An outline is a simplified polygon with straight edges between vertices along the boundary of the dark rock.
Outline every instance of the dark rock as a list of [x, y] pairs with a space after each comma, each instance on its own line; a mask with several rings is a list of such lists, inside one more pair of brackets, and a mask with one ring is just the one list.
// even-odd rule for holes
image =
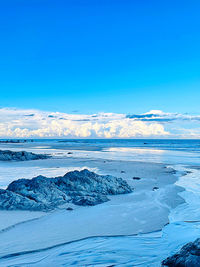
[[24, 210], [41, 211], [39, 210], [47, 211], [52, 209], [49, 205], [49, 207], [43, 203], [34, 201], [31, 198], [27, 198], [23, 196], [7, 190], [0, 189], [0, 209], [7, 210]]
[[193, 242], [187, 243], [189, 244], [184, 245], [178, 253], [173, 255], [174, 256], [169, 257], [162, 262], [162, 266], [185, 267], [200, 267], [200, 238], [198, 239], [197, 239]]
[[[32, 140], [29, 139], [25, 140], [27, 139], [21, 140], [23, 139], [11, 139], [9, 140], [0, 140], [0, 143], [7, 143], [5, 144], [10, 143], [15, 143], [13, 144], [17, 143], [21, 143], [32, 142], [35, 140], [31, 139]], [[26, 116], [28, 116], [35, 115], [33, 114], [29, 115]]]
[[133, 177], [133, 180], [140, 180], [142, 178], [138, 177]]
[[121, 171], [121, 173], [125, 173], [125, 171]]
[[109, 199], [104, 195], [99, 195], [98, 194], [94, 195], [90, 196], [91, 195], [85, 196], [78, 196], [73, 199], [73, 203], [76, 205], [85, 206], [92, 206], [103, 203], [109, 201]]
[[73, 154], [73, 152], [69, 152], [66, 154]]
[[0, 143], [24, 143], [24, 140], [0, 140]]
[[13, 152], [15, 151], [5, 150], [0, 150], [0, 161], [13, 161], [11, 160], [18, 161], [23, 161], [32, 160], [45, 159], [50, 158], [50, 156], [45, 154], [35, 154], [31, 152], [21, 151]]
[[[0, 209], [10, 209], [9, 204], [11, 200], [12, 209], [48, 210], [53, 209], [62, 204], [71, 202], [77, 205], [88, 206], [96, 205], [108, 201], [107, 195], [123, 194], [132, 192], [132, 190], [128, 184], [123, 179], [108, 175], [100, 175], [86, 170], [69, 172], [62, 177], [51, 178], [47, 178], [43, 176], [39, 176], [32, 179], [21, 179], [14, 181], [8, 186], [6, 190], [3, 190], [2, 195], [4, 194], [0, 200]], [[22, 203], [24, 199], [24, 204]]]
[[73, 210], [73, 208], [69, 207], [67, 208], [66, 209], [66, 210], [71, 211]]
[[159, 187], [155, 186], [155, 188], [154, 186], [152, 190], [154, 191], [159, 189]]
[[57, 206], [62, 204], [66, 202], [66, 200], [70, 198], [69, 197], [57, 187], [56, 187], [54, 182], [53, 179], [50, 179], [43, 176], [39, 176], [30, 180], [28, 179], [20, 179], [12, 182], [7, 188], [8, 191], [11, 191], [28, 198], [37, 202], [40, 202], [45, 204], [46, 205], [50, 206], [52, 205]]

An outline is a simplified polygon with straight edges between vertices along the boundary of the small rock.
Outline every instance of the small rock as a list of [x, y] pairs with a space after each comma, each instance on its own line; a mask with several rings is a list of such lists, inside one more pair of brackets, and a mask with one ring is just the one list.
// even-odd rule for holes
[[125, 173], [126, 172], [122, 170], [121, 173]]
[[73, 154], [73, 152], [69, 152], [66, 154]]
[[72, 200], [75, 205], [84, 206], [92, 206], [97, 205], [108, 201], [110, 200], [106, 197], [108, 196], [102, 195], [95, 195], [91, 196], [89, 195], [87, 196], [78, 196], [76, 197]]
[[152, 190], [154, 191], [159, 189], [159, 187], [155, 186], [155, 188], [154, 186]]
[[66, 210], [71, 211], [73, 210], [73, 208], [69, 207], [67, 208], [66, 209]]
[[138, 177], [133, 177], [133, 180], [140, 180], [142, 178]]

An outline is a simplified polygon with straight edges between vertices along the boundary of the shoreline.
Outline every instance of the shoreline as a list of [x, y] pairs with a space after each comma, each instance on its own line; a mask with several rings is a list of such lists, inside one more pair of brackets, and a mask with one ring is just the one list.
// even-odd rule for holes
[[[41, 266], [41, 267], [53, 264], [57, 266], [62, 266], [64, 262], [68, 266], [72, 266], [76, 261], [76, 266], [84, 266], [93, 264], [106, 266], [114, 264], [119, 265], [117, 264], [136, 266], [153, 266], [158, 267], [163, 259], [172, 254], [170, 251], [177, 250], [185, 241], [185, 236], [183, 239], [179, 237], [179, 244], [176, 246], [176, 235], [182, 232], [180, 226], [172, 222], [165, 226], [161, 231], [145, 234], [141, 234], [134, 236], [127, 236], [91, 237], [65, 243], [67, 244], [58, 244], [59, 247], [51, 248], [45, 248], [40, 251], [36, 252], [22, 251], [21, 255], [16, 254], [10, 255], [6, 254], [9, 258], [0, 259], [1, 266], [7, 266], [13, 264], [18, 264], [21, 266], [26, 266], [28, 261], [32, 265]], [[116, 249], [117, 247], [117, 259], [113, 254]], [[88, 249], [91, 250], [91, 255], [88, 255]], [[97, 259], [95, 261], [95, 255], [99, 255]], [[151, 249], [155, 252], [152, 254]], [[188, 226], [192, 226], [190, 222]], [[167, 243], [171, 240], [171, 244]], [[104, 252], [102, 255], [102, 248]]]
[[[65, 160], [61, 165], [68, 161], [68, 166], [72, 164], [81, 167], [87, 160], [87, 165], [91, 168], [96, 167], [99, 174], [110, 174], [124, 179], [135, 188], [134, 192], [129, 194], [111, 197], [111, 201], [92, 207], [79, 207], [69, 213], [65, 209], [52, 212], [40, 217], [33, 221], [28, 221], [12, 227], [8, 231], [0, 233], [2, 242], [0, 240], [0, 257], [26, 250], [31, 250], [40, 249], [62, 243], [75, 241], [93, 236], [103, 237], [139, 235], [159, 231], [168, 223], [169, 210], [183, 202], [177, 193], [183, 190], [174, 184], [178, 179], [173, 173], [173, 169], [167, 167], [163, 164], [155, 163], [151, 163], [116, 161], [106, 160], [106, 165], [103, 159], [94, 159], [88, 163], [88, 159], [69, 159]], [[30, 231], [34, 231], [34, 238], [29, 235]], [[142, 178], [139, 180], [131, 179], [135, 176]], [[153, 189], [156, 185], [160, 189], [153, 191]], [[13, 249], [9, 249], [8, 244], [12, 244]], [[34, 240], [37, 240], [38, 244], [34, 244]], [[45, 225], [48, 225], [48, 229], [45, 229]], [[169, 194], [173, 200], [169, 199]], [[15, 235], [15, 240], [12, 239]], [[24, 165], [30, 164], [30, 162]]]

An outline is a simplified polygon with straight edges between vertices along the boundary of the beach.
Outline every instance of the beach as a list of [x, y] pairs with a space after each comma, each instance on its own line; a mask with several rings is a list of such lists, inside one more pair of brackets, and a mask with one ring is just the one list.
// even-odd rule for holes
[[1, 91], [0, 100], [0, 267], [166, 267], [200, 267], [200, 114], [199, 110], [200, 94], [199, 60], [200, 56], [199, 14], [200, 10], [200, 1], [168, 1], [80, 0], [76, 1], [50, 0], [1, 0], [0, 18], [1, 22], [0, 33], [1, 38], [0, 47], [0, 85]]
[[[0, 236], [0, 266], [8, 266], [14, 264], [20, 264], [20, 266], [26, 266], [35, 262], [36, 266], [44, 266], [51, 265], [57, 257], [59, 267], [67, 260], [59, 256], [61, 251], [70, 249], [82, 242], [84, 248], [92, 246], [91, 242], [95, 240], [93, 249], [100, 242], [106, 243], [120, 240], [121, 248], [120, 256], [124, 248], [128, 252], [130, 248], [125, 243], [133, 242], [136, 252], [141, 247], [143, 238], [149, 238], [149, 247], [144, 243], [148, 250], [155, 249], [155, 244], [163, 243], [163, 233], [172, 227], [171, 221], [176, 221], [181, 212], [176, 211], [187, 202], [184, 197], [185, 191], [183, 184], [179, 182], [179, 177], [185, 177], [191, 173], [186, 174], [186, 169], [175, 166], [178, 171], [174, 170], [175, 165], [156, 162], [135, 160], [128, 148], [125, 156], [120, 159], [117, 150], [115, 159], [111, 160], [108, 151], [71, 149], [69, 155], [69, 150], [46, 146], [26, 145], [26, 151], [51, 154], [52, 158], [34, 161], [14, 162], [0, 162], [1, 173], [0, 178], [1, 186], [5, 188], [11, 181], [21, 178], [31, 178], [41, 174], [51, 178], [62, 175], [69, 171], [87, 169], [102, 175], [110, 175], [123, 178], [133, 188], [133, 192], [128, 194], [109, 196], [110, 201], [91, 207], [83, 207], [72, 204], [66, 204], [51, 212], [7, 211], [0, 211]], [[148, 265], [148, 261], [152, 258], [153, 254], [148, 256], [145, 263], [141, 265], [137, 262], [140, 253], [132, 258], [132, 262], [139, 266], [154, 266]], [[121, 256], [118, 261], [116, 256], [102, 260], [97, 264], [104, 264], [109, 259], [116, 264], [121, 264]], [[94, 251], [92, 251], [93, 258], [87, 257], [87, 264], [94, 264]], [[20, 150], [21, 148], [16, 145], [9, 145], [9, 149]], [[72, 265], [75, 256], [70, 256], [67, 264]], [[85, 266], [81, 259], [75, 264], [79, 266]], [[69, 206], [74, 209], [71, 211], [65, 209]], [[51, 257], [52, 253], [55, 253], [55, 257]], [[124, 266], [133, 266], [128, 263]], [[83, 158], [83, 153], [88, 156]], [[85, 252], [82, 258], [86, 258]], [[107, 250], [112, 250], [110, 246]], [[155, 266], [159, 266], [157, 261]]]

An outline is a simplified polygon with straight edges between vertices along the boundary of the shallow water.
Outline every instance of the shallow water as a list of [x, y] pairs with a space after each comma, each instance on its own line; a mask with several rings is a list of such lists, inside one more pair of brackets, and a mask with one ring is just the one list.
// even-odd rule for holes
[[[176, 150], [185, 151], [200, 152], [200, 139], [195, 140], [187, 139], [42, 139], [38, 139], [31, 144], [37, 147], [40, 143], [41, 146], [48, 145], [53, 148], [57, 149], [61, 147], [67, 149], [72, 147], [77, 149], [81, 149], [85, 150], [86, 146], [90, 150], [99, 150], [112, 147], [125, 147], [146, 148], [150, 148], [166, 150]], [[18, 144], [16, 146], [25, 145], [30, 145], [30, 143]]]

